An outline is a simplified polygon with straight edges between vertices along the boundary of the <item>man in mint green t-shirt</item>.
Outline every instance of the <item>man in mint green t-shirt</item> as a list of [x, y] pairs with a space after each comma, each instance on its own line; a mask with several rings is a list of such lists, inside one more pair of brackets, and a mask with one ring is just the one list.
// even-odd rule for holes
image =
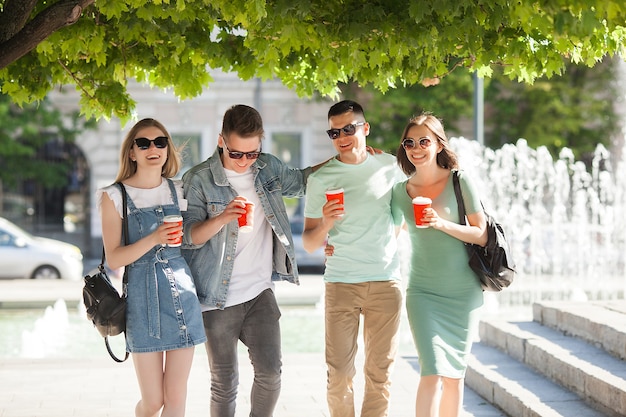
[[[361, 106], [354, 101], [344, 100], [332, 106], [327, 114], [330, 128], [327, 132], [339, 154], [310, 176], [307, 184], [303, 241], [306, 251], [313, 251], [327, 243], [333, 247], [333, 254], [327, 258], [325, 274], [325, 307], [326, 361], [328, 369], [327, 396], [331, 417], [353, 417], [355, 413], [353, 386], [352, 381], [356, 372], [354, 363], [361, 315], [363, 319], [365, 362], [365, 389], [361, 416], [388, 416], [390, 378], [398, 347], [398, 330], [401, 316], [402, 296], [395, 227], [391, 212], [391, 190], [395, 183], [406, 178], [397, 165], [394, 156], [387, 154], [370, 155], [366, 149], [366, 138], [370, 130]], [[336, 199], [326, 200], [325, 191], [340, 188], [344, 190], [344, 205]]]

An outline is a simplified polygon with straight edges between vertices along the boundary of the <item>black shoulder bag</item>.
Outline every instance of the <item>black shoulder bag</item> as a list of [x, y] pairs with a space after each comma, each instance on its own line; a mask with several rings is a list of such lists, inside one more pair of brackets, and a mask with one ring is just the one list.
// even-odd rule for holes
[[[85, 284], [83, 288], [83, 299], [87, 315], [104, 339], [107, 350], [111, 357], [117, 362], [124, 362], [130, 355], [126, 352], [124, 359], [119, 359], [112, 351], [108, 341], [109, 336], [115, 336], [125, 331], [126, 325], [126, 312], [128, 273], [128, 267], [124, 268], [122, 292], [121, 296], [112, 283], [106, 272], [104, 265], [105, 259], [105, 252], [103, 247], [102, 259], [96, 274], [84, 276]], [[125, 244], [128, 245], [128, 226], [126, 192], [125, 188], [122, 183], [118, 183], [122, 192], [123, 208], [123, 217], [122, 230]]]
[[[486, 246], [482, 247], [476, 244], [464, 243], [468, 253], [470, 268], [476, 273], [480, 280], [483, 290], [497, 292], [509, 286], [513, 281], [515, 274], [515, 264], [512, 258], [510, 248], [505, 236], [504, 230], [498, 222], [489, 214], [485, 211], [483, 205], [483, 211], [486, 216], [488, 240]], [[459, 214], [459, 218], [462, 225], [466, 225], [466, 212], [457, 171], [453, 171], [453, 181]]]

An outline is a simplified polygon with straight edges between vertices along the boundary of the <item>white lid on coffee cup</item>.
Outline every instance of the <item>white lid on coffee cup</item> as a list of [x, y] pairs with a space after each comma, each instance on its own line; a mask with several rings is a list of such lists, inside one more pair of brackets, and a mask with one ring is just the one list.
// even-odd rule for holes
[[418, 196], [412, 199], [412, 203], [418, 205], [423, 205], [432, 204], [432, 200], [430, 198], [421, 196]]
[[183, 217], [180, 215], [168, 215], [164, 217], [163, 221], [166, 222], [178, 222], [183, 221]]
[[325, 193], [328, 195], [331, 195], [343, 193], [344, 191], [344, 189], [342, 188], [338, 188], [336, 189], [327, 190]]

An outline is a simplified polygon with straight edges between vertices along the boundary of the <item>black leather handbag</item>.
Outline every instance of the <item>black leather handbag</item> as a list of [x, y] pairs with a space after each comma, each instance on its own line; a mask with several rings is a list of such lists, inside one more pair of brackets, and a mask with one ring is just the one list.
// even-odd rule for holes
[[[465, 243], [469, 258], [469, 266], [476, 273], [480, 280], [483, 290], [497, 292], [507, 287], [513, 282], [515, 275], [515, 264], [511, 255], [511, 251], [502, 226], [489, 214], [485, 211], [483, 205], [483, 211], [487, 221], [487, 229], [488, 239], [487, 244], [483, 247], [475, 244]], [[466, 212], [458, 177], [458, 171], [453, 171], [453, 181], [460, 219], [461, 224], [466, 224]]]
[[[116, 336], [126, 331], [126, 312], [128, 273], [127, 268], [124, 269], [122, 295], [114, 287], [104, 267], [105, 253], [103, 247], [102, 259], [96, 273], [84, 277], [83, 298], [87, 316], [93, 323], [96, 328], [104, 338], [107, 351], [116, 362], [124, 362], [130, 355], [126, 352], [124, 359], [120, 359], [113, 353], [109, 343], [109, 336]], [[125, 244], [128, 244], [128, 226], [126, 196], [126, 191], [122, 184], [118, 183], [122, 191], [123, 207], [123, 232]]]

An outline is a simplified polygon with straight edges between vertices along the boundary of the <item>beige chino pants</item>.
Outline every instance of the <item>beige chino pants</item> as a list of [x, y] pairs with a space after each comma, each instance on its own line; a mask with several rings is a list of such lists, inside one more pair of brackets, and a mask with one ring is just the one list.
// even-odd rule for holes
[[361, 314], [363, 317], [363, 331], [365, 363], [364, 368], [364, 377], [365, 385], [361, 417], [383, 417], [388, 416], [390, 387], [390, 377], [397, 354], [399, 341], [398, 331], [401, 317], [402, 293], [399, 281], [374, 281], [356, 284], [325, 283], [325, 327], [327, 375], [327, 399], [331, 417], [355, 417], [353, 379], [356, 373], [355, 358], [357, 351], [357, 341]]

